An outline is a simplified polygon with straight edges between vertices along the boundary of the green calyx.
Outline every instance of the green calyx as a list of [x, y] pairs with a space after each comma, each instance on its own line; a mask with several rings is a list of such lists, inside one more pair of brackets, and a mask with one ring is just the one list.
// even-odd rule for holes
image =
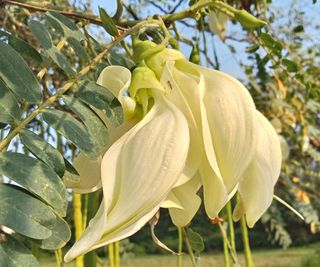
[[[139, 63], [143, 61], [150, 53], [154, 51], [154, 53], [158, 52], [159, 50], [160, 49], [156, 48], [160, 46], [151, 41], [147, 40], [143, 41], [141, 40], [136, 36], [132, 36], [133, 56], [134, 61], [138, 64]], [[160, 45], [161, 47], [160, 51], [164, 48]]]
[[142, 110], [142, 115], [145, 116], [149, 109], [152, 105], [152, 98], [155, 92], [160, 91], [164, 92], [164, 89], [153, 71], [144, 64], [144, 62], [142, 62], [133, 70], [131, 82], [129, 89], [130, 97], [134, 99], [139, 105]]
[[130, 83], [129, 92], [131, 97], [134, 98], [137, 94], [140, 89], [151, 89], [163, 91], [163, 88], [161, 84], [152, 70], [143, 63], [140, 63], [134, 70], [132, 74], [131, 85]]

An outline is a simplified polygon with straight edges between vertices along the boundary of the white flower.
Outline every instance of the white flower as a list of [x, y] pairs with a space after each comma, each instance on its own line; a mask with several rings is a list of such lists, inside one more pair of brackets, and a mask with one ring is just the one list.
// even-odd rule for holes
[[[198, 66], [187, 61], [181, 53], [171, 49], [165, 49], [160, 52], [150, 55], [133, 71], [132, 80], [128, 70], [118, 66], [107, 67], [100, 75], [98, 83], [112, 91], [121, 103], [125, 114], [125, 124], [112, 135], [111, 142], [104, 155], [96, 161], [90, 161], [81, 155], [74, 161], [81, 177], [80, 183], [71, 185], [80, 192], [89, 192], [98, 188], [102, 185], [104, 198], [99, 210], [82, 236], [66, 255], [65, 260], [69, 261], [79, 255], [134, 234], [154, 215], [161, 206], [168, 208], [174, 224], [182, 227], [189, 223], [199, 208], [201, 200], [196, 191], [203, 185], [205, 209], [209, 217], [214, 218], [238, 189], [241, 199], [234, 213], [236, 219], [246, 213], [248, 225], [252, 226], [266, 210], [271, 203], [274, 185], [279, 175], [281, 163], [281, 155], [278, 137], [269, 122], [256, 110], [251, 96], [241, 83], [227, 74]], [[136, 54], [156, 45], [148, 41], [135, 44]]]
[[218, 35], [221, 40], [224, 41], [226, 37], [225, 34], [227, 26], [227, 24], [228, 16], [225, 14], [218, 11], [211, 11], [208, 16], [208, 24], [211, 31], [212, 32], [217, 35]]
[[[81, 237], [65, 256], [65, 261], [69, 261], [81, 254], [129, 236], [133, 234], [152, 218], [178, 180], [184, 167], [189, 147], [189, 133], [187, 123], [182, 113], [167, 99], [157, 92], [153, 92], [154, 103], [147, 114], [136, 124], [111, 145], [102, 158], [101, 163], [101, 176], [94, 171], [92, 177], [89, 171], [77, 164], [82, 180], [78, 187], [83, 192], [98, 188], [98, 183], [102, 184], [104, 199], [95, 217], [90, 221], [89, 225]], [[101, 85], [109, 85], [108, 81], [120, 76], [114, 76], [114, 70], [119, 75], [122, 67], [112, 67], [104, 70], [100, 79]], [[85, 167], [95, 169], [99, 164], [99, 160]], [[123, 97], [121, 102], [125, 110], [128, 100]], [[132, 116], [130, 106], [127, 111], [128, 117]], [[130, 72], [129, 75], [120, 77], [124, 79], [130, 79]], [[84, 182], [90, 178], [92, 183]], [[120, 95], [123, 89], [119, 87]], [[82, 159], [79, 164], [84, 164]], [[127, 82], [122, 84], [126, 86]]]

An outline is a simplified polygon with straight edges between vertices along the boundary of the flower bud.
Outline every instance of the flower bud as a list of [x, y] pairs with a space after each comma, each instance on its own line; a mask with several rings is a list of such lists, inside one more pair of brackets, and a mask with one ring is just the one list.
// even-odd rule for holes
[[235, 19], [240, 22], [241, 25], [245, 28], [249, 30], [262, 27], [268, 24], [266, 22], [256, 18], [256, 17], [244, 10], [237, 10], [235, 13]]

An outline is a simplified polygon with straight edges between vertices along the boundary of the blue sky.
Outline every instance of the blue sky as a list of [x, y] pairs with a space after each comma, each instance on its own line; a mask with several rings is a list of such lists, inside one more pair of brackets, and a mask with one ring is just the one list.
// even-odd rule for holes
[[[226, 43], [235, 47], [237, 51], [236, 55], [232, 54], [227, 46], [223, 43], [215, 36], [207, 35], [208, 43], [208, 53], [211, 58], [213, 58], [213, 45], [218, 52], [218, 58], [221, 64], [221, 70], [241, 79], [247, 79], [241, 66], [240, 68], [239, 62], [247, 62], [245, 50], [247, 46], [242, 43], [229, 40]], [[283, 13], [283, 18], [277, 21], [286, 21], [288, 16], [286, 14], [290, 13], [289, 7], [291, 3], [295, 3], [301, 11], [307, 14], [307, 19], [314, 20], [320, 15], [320, 3], [312, 4], [312, 0], [274, 0], [270, 6], [271, 10]], [[102, 7], [111, 15], [116, 11], [116, 0], [109, 0], [105, 1], [101, 0], [92, 0], [92, 7], [95, 14], [98, 14], [98, 6]], [[227, 32], [227, 36], [239, 37], [243, 36], [244, 33], [239, 25], [234, 25], [229, 21]], [[138, 14], [142, 17], [145, 17], [149, 15], [158, 14], [162, 12], [149, 5], [151, 7], [147, 9], [142, 9], [142, 14]], [[180, 24], [179, 29], [182, 34], [190, 38], [197, 32]], [[183, 44], [181, 47], [182, 52], [188, 57], [190, 53], [191, 48]], [[318, 45], [320, 42], [319, 28], [318, 31], [314, 32], [314, 36], [319, 40]], [[187, 0], [183, 6], [179, 10], [187, 8]], [[313, 29], [307, 29], [307, 31], [316, 31]], [[129, 1], [123, 0], [127, 3]]]

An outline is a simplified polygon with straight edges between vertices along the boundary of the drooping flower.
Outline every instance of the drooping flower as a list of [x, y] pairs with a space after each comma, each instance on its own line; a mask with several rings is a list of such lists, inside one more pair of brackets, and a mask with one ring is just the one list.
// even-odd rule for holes
[[241, 198], [234, 215], [235, 219], [246, 213], [248, 225], [252, 227], [271, 203], [274, 185], [279, 175], [281, 162], [280, 146], [277, 136], [269, 122], [256, 109], [249, 93], [241, 83], [227, 74], [190, 63], [180, 52], [170, 49], [163, 49], [142, 59], [145, 50], [154, 48], [154, 43], [147, 41], [135, 42], [135, 55], [140, 61], [131, 78], [129, 70], [118, 66], [107, 67], [100, 75], [98, 83], [112, 91], [119, 100], [125, 113], [125, 122], [112, 139], [103, 157], [86, 165], [95, 170], [91, 174], [82, 167], [88, 159], [82, 156], [77, 159], [75, 164], [81, 176], [81, 183], [71, 185], [81, 192], [92, 191], [102, 186], [104, 198], [97, 213], [82, 236], [66, 255], [65, 260], [68, 261], [81, 254], [132, 235], [151, 219], [160, 207], [168, 207], [173, 223], [178, 226], [184, 226], [189, 223], [199, 208], [201, 200], [196, 191], [203, 185], [205, 210], [210, 218], [215, 218], [238, 188]]
[[227, 24], [228, 16], [225, 14], [221, 12], [217, 11], [211, 11], [208, 16], [208, 24], [211, 31], [212, 32], [218, 36], [222, 41], [224, 41], [226, 37], [225, 34], [227, 26]]

